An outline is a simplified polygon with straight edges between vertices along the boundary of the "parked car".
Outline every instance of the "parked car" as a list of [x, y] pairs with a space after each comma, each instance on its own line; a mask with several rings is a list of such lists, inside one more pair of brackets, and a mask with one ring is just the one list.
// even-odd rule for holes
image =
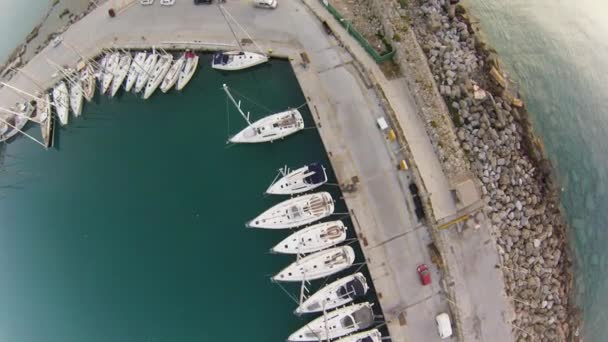
[[431, 277], [430, 272], [425, 264], [422, 264], [417, 267], [417, 271], [422, 285], [427, 285], [431, 283]]
[[257, 7], [263, 8], [272, 9], [276, 8], [278, 4], [278, 0], [254, 0], [254, 6]]
[[447, 338], [451, 336], [452, 336], [452, 330], [450, 318], [448, 314], [446, 313], [442, 313], [438, 315], [437, 314], [436, 319], [437, 327], [440, 338], [443, 339]]

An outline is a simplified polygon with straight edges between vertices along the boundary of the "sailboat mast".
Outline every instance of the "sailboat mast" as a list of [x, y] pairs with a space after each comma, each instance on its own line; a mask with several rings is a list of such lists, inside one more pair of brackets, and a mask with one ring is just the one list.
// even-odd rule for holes
[[42, 123], [36, 120], [35, 120], [28, 116], [18, 112], [16, 112], [12, 110], [1, 107], [0, 106], [0, 111], [3, 111], [16, 116], [22, 117], [30, 121], [34, 122], [38, 124], [40, 124]]
[[240, 103], [237, 103], [230, 92], [227, 85], [225, 84], [223, 84], [223, 88], [227, 95], [233, 103], [237, 108], [240, 113], [250, 126], [251, 124], [251, 123], [249, 119], [249, 114], [245, 115], [245, 114], [240, 107]]
[[0, 82], [0, 84], [9, 88], [19, 93], [24, 94], [33, 98], [37, 101], [47, 102], [44, 99], [40, 98], [37, 96], [29, 93], [13, 86], [5, 82]]
[[222, 5], [218, 4], [219, 9], [230, 29], [239, 47], [240, 52], [241, 51], [245, 51], [244, 50], [234, 30], [231, 25], [229, 20], [226, 15], [226, 14]]
[[[228, 15], [232, 21], [236, 24], [239, 29], [244, 32], [251, 41], [257, 48], [260, 53], [265, 55], [264, 51], [262, 49], [243, 27], [239, 24], [233, 16], [226, 10], [226, 15]], [[241, 47], [241, 51], [243, 50], [242, 47]], [[239, 46], [241, 46], [240, 43], [239, 42]]]

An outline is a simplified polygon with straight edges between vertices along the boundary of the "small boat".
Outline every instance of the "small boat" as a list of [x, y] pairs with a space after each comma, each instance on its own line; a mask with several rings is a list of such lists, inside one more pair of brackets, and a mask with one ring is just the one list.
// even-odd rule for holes
[[374, 324], [374, 315], [371, 303], [365, 302], [366, 303], [355, 304], [329, 312], [313, 320], [289, 336], [287, 341], [291, 342], [310, 341], [316, 342], [338, 338], [368, 328]]
[[68, 90], [66, 84], [61, 80], [54, 88], [52, 92], [53, 96], [53, 103], [56, 108], [56, 112], [59, 119], [61, 125], [63, 126], [68, 124], [69, 117], [68, 106], [69, 106], [68, 101]]
[[131, 91], [132, 88], [137, 80], [139, 74], [143, 71], [143, 67], [145, 63], [146, 59], [146, 52], [137, 52], [129, 69], [128, 74], [125, 85], [125, 91]]
[[181, 71], [177, 83], [176, 88], [178, 91], [181, 90], [188, 84], [197, 68], [199, 57], [194, 53], [190, 51], [186, 51], [185, 55], [186, 59], [184, 67]]
[[132, 56], [128, 53], [126, 53], [121, 56], [117, 67], [116, 68], [113, 79], [110, 96], [113, 97], [117, 93], [126, 77], [132, 62]]
[[332, 275], [348, 268], [355, 262], [355, 253], [351, 246], [341, 246], [328, 249], [300, 258], [271, 278], [275, 281], [292, 282], [298, 282], [314, 280]]
[[111, 54], [108, 58], [104, 68], [102, 80], [102, 85], [101, 92], [106, 93], [109, 88], [111, 84], [120, 60], [120, 54], [116, 52]]
[[158, 60], [158, 55], [154, 50], [146, 59], [143, 66], [143, 71], [139, 73], [136, 81], [135, 88], [136, 93], [141, 91], [147, 83]]
[[291, 195], [306, 192], [314, 189], [326, 183], [328, 179], [325, 168], [319, 163], [312, 163], [290, 172], [287, 168], [280, 170], [281, 178], [272, 183], [266, 191], [266, 194], [285, 195]]
[[143, 98], [146, 99], [150, 97], [158, 87], [166, 75], [171, 65], [172, 59], [173, 61], [173, 56], [169, 54], [165, 54], [160, 57], [153, 70], [149, 78], [145, 89]]
[[320, 192], [292, 198], [284, 201], [275, 205], [258, 216], [246, 224], [247, 227], [278, 229], [292, 228], [308, 224], [326, 217], [330, 215], [334, 212], [334, 203], [331, 195], [327, 192]]
[[53, 121], [51, 111], [51, 107], [50, 96], [48, 93], [44, 95], [43, 101], [37, 101], [37, 107], [38, 117], [41, 118], [40, 123], [41, 134], [46, 148], [50, 148], [53, 143], [53, 133], [52, 135], [53, 124], [52, 126]]
[[347, 336], [335, 341], [336, 342], [382, 342], [382, 335], [378, 329], [374, 329], [366, 331]]
[[75, 117], [79, 117], [82, 112], [83, 96], [83, 89], [81, 85], [81, 81], [78, 79], [73, 82], [70, 87], [70, 91], [69, 98], [70, 106]]
[[292, 234], [277, 244], [271, 251], [276, 253], [291, 254], [306, 254], [316, 252], [323, 249], [331, 247], [346, 240], [347, 234], [347, 227], [339, 220], [334, 221], [319, 223], [298, 231]]
[[300, 112], [296, 109], [292, 109], [285, 111], [269, 115], [258, 120], [252, 123], [249, 117], [249, 113], [245, 114], [240, 107], [240, 101], [238, 104], [230, 92], [227, 85], [224, 83], [223, 88], [227, 95], [236, 107], [241, 115], [249, 125], [228, 140], [233, 143], [254, 143], [271, 142], [275, 140], [280, 139], [304, 129], [304, 122]]
[[365, 276], [359, 272], [354, 274], [343, 277], [325, 286], [316, 292], [301, 303], [295, 311], [298, 315], [302, 314], [318, 312], [330, 310], [350, 303], [357, 298], [364, 296], [368, 292], [369, 288]]
[[92, 65], [88, 65], [81, 71], [80, 80], [81, 78], [81, 83], [83, 90], [83, 95], [86, 100], [90, 102], [93, 98], [95, 93], [96, 83], [94, 71]]
[[185, 61], [185, 54], [180, 57], [180, 58], [176, 60], [166, 74], [161, 84], [160, 88], [163, 93], [165, 93], [173, 87], [177, 81], [177, 80], [184, 65]]

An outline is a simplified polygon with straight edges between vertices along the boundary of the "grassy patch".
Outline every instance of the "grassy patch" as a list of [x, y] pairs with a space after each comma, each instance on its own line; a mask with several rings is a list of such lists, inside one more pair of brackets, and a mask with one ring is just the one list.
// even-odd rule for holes
[[409, 0], [399, 0], [399, 3], [402, 9], [406, 9], [409, 5]]

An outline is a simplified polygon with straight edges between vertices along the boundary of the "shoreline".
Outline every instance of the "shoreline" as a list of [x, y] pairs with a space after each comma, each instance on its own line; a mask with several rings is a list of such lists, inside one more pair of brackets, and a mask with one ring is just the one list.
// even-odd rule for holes
[[[470, 170], [480, 182], [486, 207], [484, 211], [493, 224], [493, 234], [500, 256], [506, 291], [515, 312], [515, 319], [511, 324], [513, 333], [517, 340], [535, 340], [549, 337], [555, 340], [582, 341], [582, 319], [580, 310], [574, 302], [574, 285], [572, 253], [569, 244], [568, 228], [559, 197], [560, 193], [553, 168], [544, 151], [541, 139], [535, 135], [525, 104], [500, 65], [499, 56], [482, 37], [480, 28], [473, 24], [464, 5], [446, 5], [447, 1], [430, 0], [426, 1], [393, 1], [396, 14], [389, 17], [384, 24], [386, 33], [391, 32], [394, 45], [418, 45], [423, 57], [417, 56], [415, 49], [402, 51], [402, 63], [414, 64], [424, 62], [429, 66], [432, 80], [425, 79], [421, 72], [410, 77], [412, 88], [422, 88], [419, 95], [429, 107], [436, 106], [434, 111], [419, 113], [427, 123], [427, 130], [447, 176], [453, 179]], [[414, 36], [414, 41], [408, 41], [408, 35]], [[467, 165], [458, 165], [461, 158]], [[442, 103], [437, 103], [432, 97], [439, 98]], [[434, 89], [440, 92], [436, 95], [432, 93]]]

